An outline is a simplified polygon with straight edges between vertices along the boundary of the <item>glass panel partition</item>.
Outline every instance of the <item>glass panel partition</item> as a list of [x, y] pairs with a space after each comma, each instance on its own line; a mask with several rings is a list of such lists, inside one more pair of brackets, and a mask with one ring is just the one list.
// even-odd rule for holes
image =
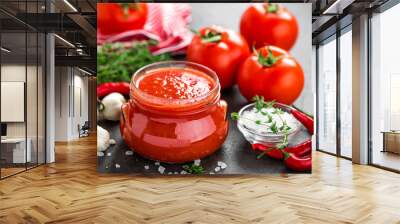
[[7, 49], [7, 51], [2, 50], [1, 65], [1, 104], [0, 108], [1, 112], [2, 136], [1, 143], [2, 171], [2, 178], [25, 170], [27, 162], [31, 162], [31, 151], [27, 142], [26, 109], [26, 87], [27, 67], [26, 62], [27, 58], [26, 37], [26, 32], [13, 32], [5, 33], [3, 32], [1, 36], [2, 47]]
[[318, 116], [317, 120], [318, 124], [318, 150], [336, 154], [336, 54], [336, 37], [332, 37], [330, 40], [323, 44], [319, 45], [318, 50], [318, 106], [317, 104], [318, 112]]
[[395, 170], [400, 171], [400, 102], [399, 98], [400, 94], [400, 64], [398, 60], [398, 54], [400, 51], [400, 46], [398, 42], [400, 38], [400, 33], [393, 27], [397, 27], [400, 20], [400, 6], [399, 4], [382, 13], [374, 15], [371, 19], [372, 42], [371, 51], [372, 68], [371, 75], [371, 97], [370, 101], [371, 107], [371, 143], [371, 160], [372, 164]]
[[[1, 55], [0, 60], [0, 96], [0, 112], [1, 133], [0, 156], [0, 177], [1, 179], [37, 166], [37, 165], [45, 163], [45, 95], [46, 91], [45, 78], [45, 61], [46, 57], [45, 46], [46, 42], [44, 34], [32, 27], [14, 18], [12, 14], [8, 14], [0, 11], [0, 51]], [[25, 12], [32, 13], [36, 13], [42, 10], [39, 6], [40, 1], [30, 2], [28, 8], [25, 1], [0, 2], [0, 7], [6, 6], [8, 9], [13, 8], [19, 16], [23, 16]]]
[[352, 36], [351, 25], [348, 29], [344, 31], [340, 37], [340, 102], [340, 145], [340, 155], [349, 158], [353, 157], [352, 156]]

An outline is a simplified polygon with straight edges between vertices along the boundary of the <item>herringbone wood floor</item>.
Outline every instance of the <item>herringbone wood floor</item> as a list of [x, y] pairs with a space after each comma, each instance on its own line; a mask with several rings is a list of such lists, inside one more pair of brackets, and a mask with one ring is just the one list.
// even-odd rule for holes
[[367, 166], [352, 165], [349, 161], [320, 153], [314, 153], [314, 167], [312, 175], [291, 175], [220, 177], [185, 177], [179, 178], [168, 177], [156, 178], [121, 175], [102, 175], [96, 173], [96, 159], [95, 138], [91, 137], [74, 143], [57, 145], [57, 163], [40, 167], [22, 174], [0, 181], [0, 223], [158, 223], [328, 223], [400, 223], [400, 175]]

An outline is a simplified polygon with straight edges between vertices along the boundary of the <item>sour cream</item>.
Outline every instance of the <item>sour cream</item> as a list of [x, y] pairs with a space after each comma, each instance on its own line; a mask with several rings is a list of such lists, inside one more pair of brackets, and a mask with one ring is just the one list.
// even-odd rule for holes
[[[283, 113], [279, 115], [274, 113], [275, 109], [273, 108], [263, 108], [260, 113], [256, 111], [258, 110], [254, 107], [248, 110], [244, 110], [239, 119], [239, 123], [244, 127], [250, 131], [254, 132], [261, 135], [270, 135], [279, 134], [277, 135], [284, 133], [278, 128], [282, 127], [284, 121], [290, 127], [289, 134], [295, 130], [299, 127], [300, 123], [289, 113], [282, 111]], [[275, 123], [278, 129], [278, 133], [273, 133], [270, 127]], [[271, 121], [268, 116], [264, 115], [264, 114], [270, 114]]]

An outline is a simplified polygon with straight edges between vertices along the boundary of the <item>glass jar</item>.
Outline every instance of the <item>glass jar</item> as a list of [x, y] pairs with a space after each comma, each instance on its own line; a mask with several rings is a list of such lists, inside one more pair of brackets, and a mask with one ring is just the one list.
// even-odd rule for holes
[[[166, 61], [151, 64], [140, 69], [132, 76], [131, 85], [130, 100], [122, 106], [121, 120], [120, 127], [121, 134], [126, 144], [135, 152], [146, 158], [153, 160], [170, 163], [182, 163], [206, 157], [218, 150], [223, 143], [228, 133], [227, 108], [227, 103], [220, 99], [220, 85], [216, 73], [204, 66], [194, 63], [182, 61]], [[141, 89], [139, 85], [140, 81], [146, 76], [155, 71], [161, 71], [165, 72], [169, 70], [187, 72], [200, 72], [208, 77], [214, 83], [211, 89], [204, 94], [192, 98], [178, 99], [165, 98], [150, 94]]]

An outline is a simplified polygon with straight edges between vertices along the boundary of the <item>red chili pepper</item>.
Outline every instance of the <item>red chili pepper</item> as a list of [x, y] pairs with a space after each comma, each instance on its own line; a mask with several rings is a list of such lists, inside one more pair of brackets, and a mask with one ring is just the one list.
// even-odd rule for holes
[[283, 150], [288, 153], [292, 153], [299, 157], [311, 154], [312, 147], [312, 143], [311, 139], [310, 139], [306, 141], [297, 145], [292, 147], [288, 147]]
[[272, 158], [277, 159], [282, 159], [283, 157], [283, 155], [280, 149], [274, 148], [270, 148], [264, 145], [256, 143], [257, 144], [252, 144], [252, 147], [254, 151], [258, 151], [257, 150], [261, 151], [265, 154]]
[[299, 122], [303, 124], [311, 135], [315, 134], [314, 133], [314, 122], [313, 118], [312, 118], [304, 113], [294, 108], [291, 111], [291, 113]]
[[[312, 144], [311, 140], [308, 140], [304, 142], [295, 146], [285, 148], [283, 151], [288, 152], [286, 153], [291, 153], [299, 157], [307, 155], [311, 153], [312, 145]], [[282, 150], [276, 148], [268, 148], [267, 146], [260, 144], [252, 144], [253, 151], [254, 150], [258, 150], [263, 152], [270, 157], [276, 159], [283, 159], [284, 157], [284, 153], [283, 155]]]
[[284, 154], [284, 162], [287, 167], [293, 170], [298, 171], [308, 171], [312, 169], [312, 158], [310, 153], [310, 156], [301, 158], [293, 154], [285, 152], [283, 152]]
[[97, 86], [97, 97], [100, 99], [111, 93], [116, 92], [126, 96], [129, 96], [130, 92], [130, 84], [126, 82], [106, 82], [108, 83], [104, 83]]

